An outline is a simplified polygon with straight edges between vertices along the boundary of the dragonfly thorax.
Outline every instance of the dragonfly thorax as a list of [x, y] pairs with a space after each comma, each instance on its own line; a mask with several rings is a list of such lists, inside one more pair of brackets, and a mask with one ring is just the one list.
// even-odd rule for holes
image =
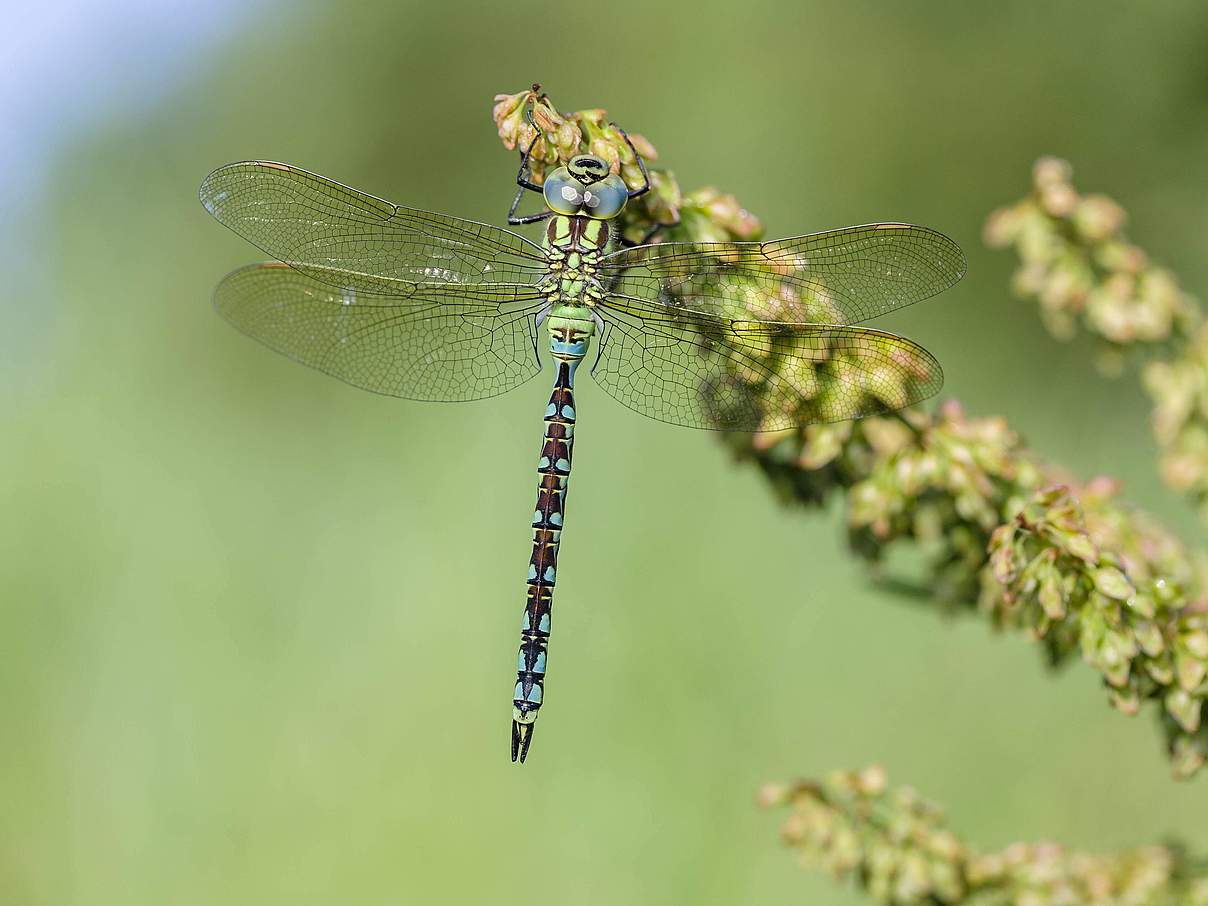
[[542, 286], [552, 308], [562, 304], [594, 307], [604, 297], [604, 288], [599, 278], [600, 263], [611, 242], [611, 230], [607, 222], [582, 216], [555, 215], [548, 220], [544, 240], [548, 272]]

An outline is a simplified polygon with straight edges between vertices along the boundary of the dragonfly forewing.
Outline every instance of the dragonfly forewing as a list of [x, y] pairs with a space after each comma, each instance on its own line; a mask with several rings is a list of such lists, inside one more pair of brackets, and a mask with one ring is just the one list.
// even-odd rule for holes
[[[425, 287], [476, 288], [480, 294], [498, 293], [505, 297], [517, 286], [533, 285], [546, 272], [546, 256], [539, 246], [510, 231], [452, 216], [399, 206], [301, 169], [280, 163], [256, 161], [227, 165], [212, 172], [203, 182], [199, 193], [204, 206], [218, 220], [274, 257], [323, 282], [338, 274], [341, 286], [351, 286], [362, 291], [408, 296]], [[444, 297], [452, 303], [458, 298], [454, 291]]]
[[682, 243], [672, 242], [619, 249], [603, 261], [600, 273], [611, 276], [616, 293], [723, 319], [751, 319], [785, 323], [854, 324], [891, 312], [938, 294], [958, 282], [965, 272], [965, 259], [958, 245], [939, 232], [910, 224], [878, 223], [765, 242]]

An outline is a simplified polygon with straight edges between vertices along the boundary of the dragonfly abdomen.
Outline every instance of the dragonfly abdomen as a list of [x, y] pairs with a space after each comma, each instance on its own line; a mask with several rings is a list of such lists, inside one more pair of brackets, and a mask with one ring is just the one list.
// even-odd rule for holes
[[[553, 391], [544, 418], [546, 426], [538, 468], [538, 496], [533, 518], [533, 545], [527, 580], [527, 592], [518, 657], [518, 671], [513, 700], [512, 759], [524, 762], [530, 744], [534, 723], [543, 701], [553, 590], [556, 583], [557, 559], [564, 519], [566, 490], [570, 472], [576, 414], [573, 393], [574, 373], [583, 356], [569, 351], [561, 355], [555, 352], [558, 362]], [[556, 332], [564, 338], [560, 342], [573, 346], [579, 333], [572, 326], [551, 327], [551, 343]], [[584, 336], [577, 341], [585, 345], [588, 337]]]

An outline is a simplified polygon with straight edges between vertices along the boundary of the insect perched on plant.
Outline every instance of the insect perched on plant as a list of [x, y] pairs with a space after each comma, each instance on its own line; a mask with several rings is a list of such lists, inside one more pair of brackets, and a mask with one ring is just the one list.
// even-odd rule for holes
[[[934, 395], [943, 383], [939, 363], [907, 338], [851, 325], [927, 298], [953, 285], [964, 274], [964, 257], [956, 244], [933, 230], [901, 223], [878, 223], [770, 242], [623, 242], [615, 223], [629, 202], [650, 190], [650, 174], [628, 135], [614, 125], [638, 163], [642, 184], [632, 187], [600, 156], [576, 153], [536, 183], [530, 163], [540, 132], [529, 116], [534, 136], [523, 153], [508, 224], [544, 222], [541, 244], [490, 225], [392, 204], [295, 167], [259, 161], [230, 164], [211, 173], [200, 186], [201, 201], [213, 216], [278, 260], [239, 269], [221, 281], [214, 305], [234, 326], [280, 352], [358, 387], [408, 399], [451, 401], [482, 399], [514, 389], [540, 371], [538, 334], [543, 328], [555, 370], [538, 468], [539, 482], [512, 715], [511, 759], [525, 761], [544, 691], [553, 592], [577, 415], [573, 392], [576, 369], [591, 354], [591, 374], [608, 394], [639, 413], [677, 425], [738, 431], [768, 431], [889, 412]], [[541, 194], [545, 209], [528, 217], [515, 213], [526, 189]]]

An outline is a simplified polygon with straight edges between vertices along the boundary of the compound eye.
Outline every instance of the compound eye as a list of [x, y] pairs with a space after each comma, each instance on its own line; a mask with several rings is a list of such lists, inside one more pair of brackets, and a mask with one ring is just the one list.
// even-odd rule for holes
[[559, 214], [570, 215], [579, 212], [584, 202], [585, 190], [581, 183], [572, 176], [566, 167], [558, 167], [547, 176], [543, 185], [544, 198], [549, 208]]
[[628, 189], [622, 178], [616, 174], [612, 174], [584, 189], [584, 198], [583, 211], [590, 217], [596, 219], [610, 219], [617, 216], [626, 205], [628, 198]]

